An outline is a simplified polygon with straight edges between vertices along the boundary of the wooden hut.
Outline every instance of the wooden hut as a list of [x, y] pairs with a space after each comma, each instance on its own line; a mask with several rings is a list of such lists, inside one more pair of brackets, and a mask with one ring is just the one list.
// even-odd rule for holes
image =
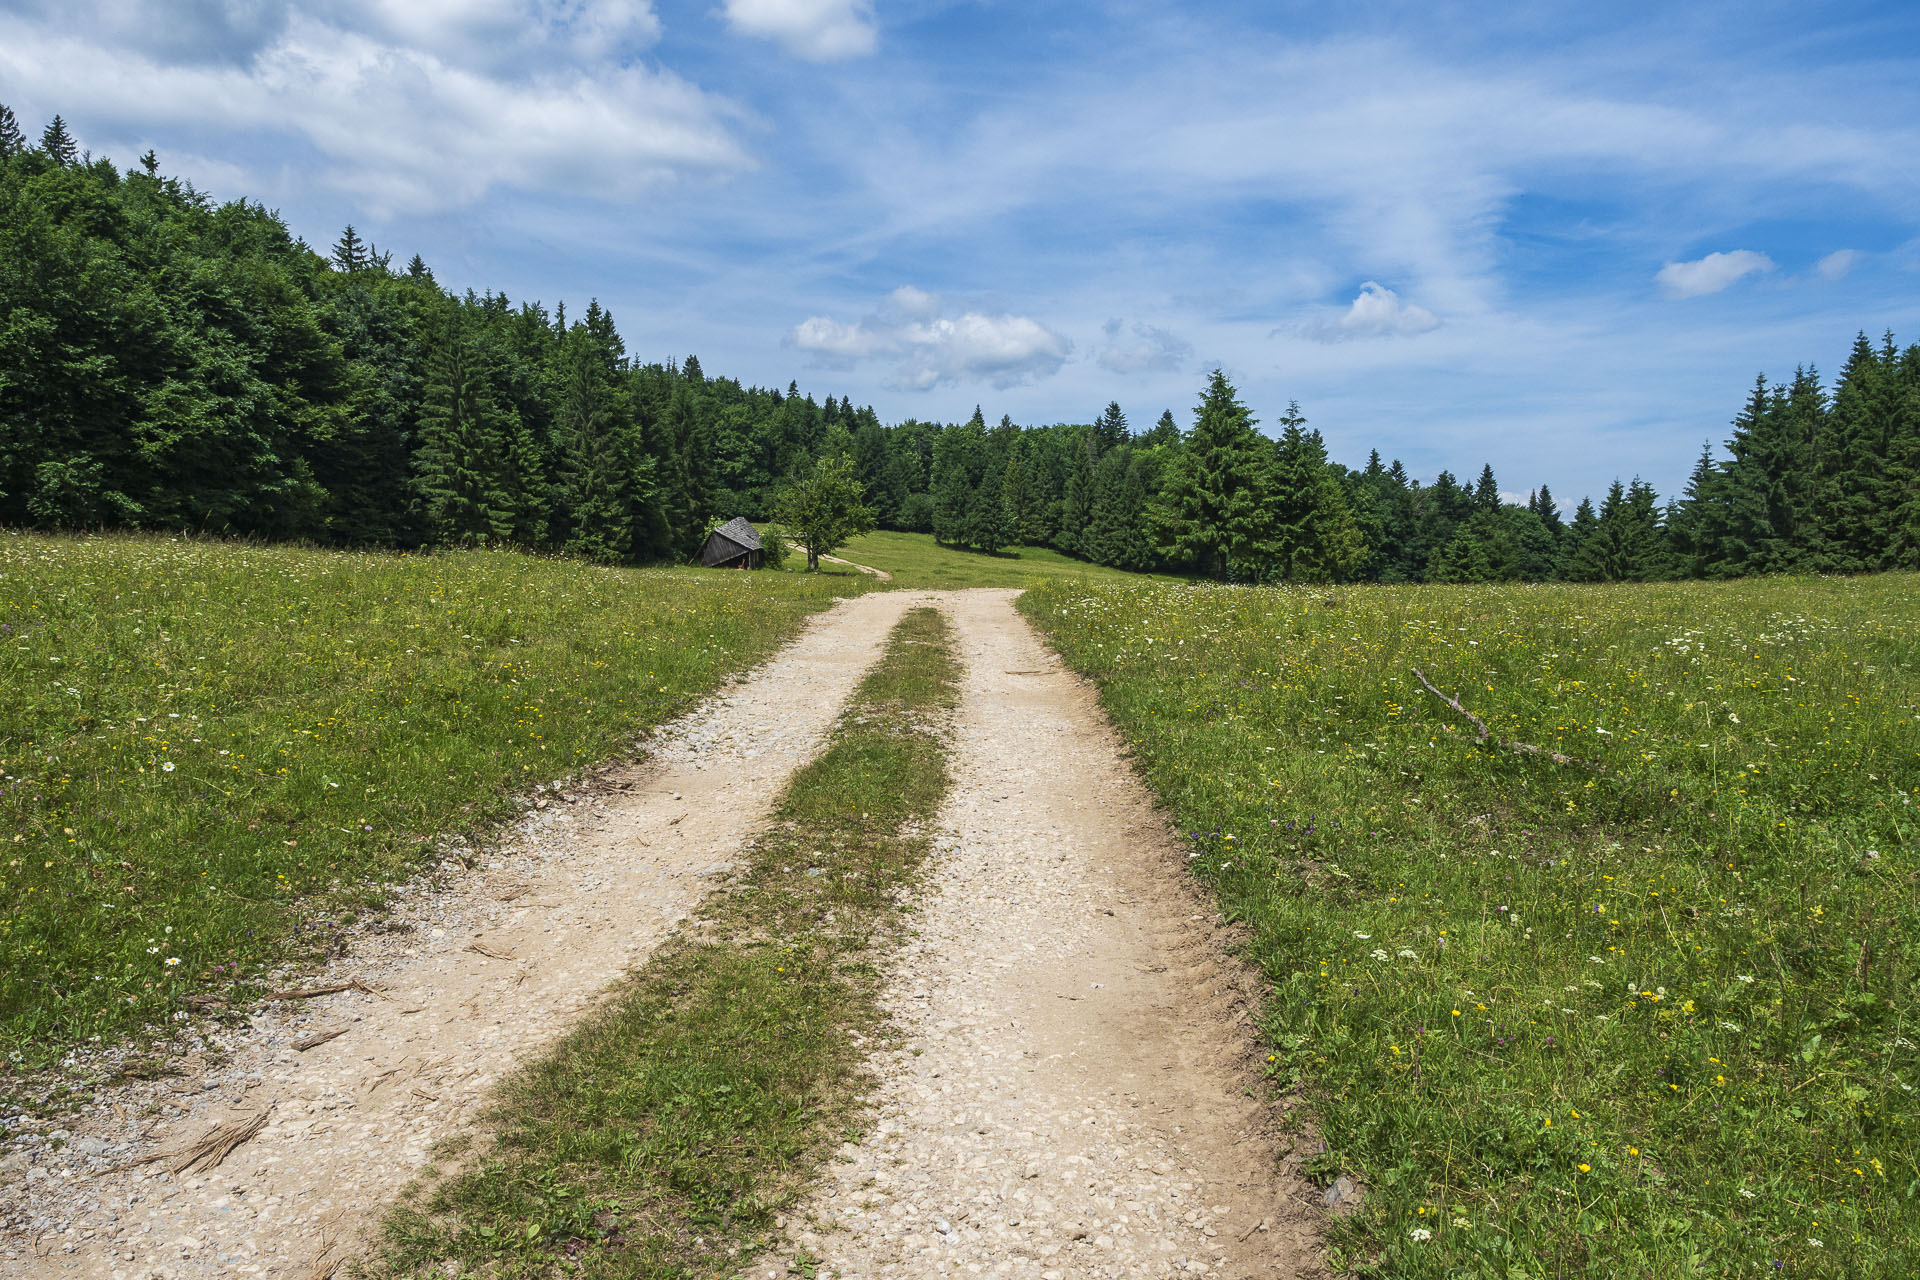
[[759, 535], [744, 517], [736, 517], [727, 523], [711, 532], [701, 552], [700, 560], [701, 566], [742, 569], [756, 569], [762, 566], [764, 551]]

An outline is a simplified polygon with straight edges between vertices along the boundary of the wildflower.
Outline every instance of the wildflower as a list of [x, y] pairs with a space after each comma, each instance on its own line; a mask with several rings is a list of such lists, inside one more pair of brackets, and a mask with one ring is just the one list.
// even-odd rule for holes
[[1738, 1195], [1750, 1200], [1756, 1198], [1756, 1193], [1749, 1189], [1744, 1187], [1739, 1189]]
[[1809, 1237], [1807, 1242], [1810, 1247], [1815, 1248], [1824, 1248], [1823, 1242], [1816, 1238]]
[[1399, 958], [1414, 959], [1418, 957], [1413, 950], [1407, 949], [1401, 949], [1398, 953]]
[[1591, 1168], [1589, 1164], [1583, 1162], [1577, 1166], [1580, 1173], [1587, 1173], [1591, 1172]]
[[165, 962], [166, 967], [173, 967], [178, 966], [183, 961], [178, 957], [169, 957]]
[[1355, 931], [1353, 935], [1356, 939], [1363, 940], [1370, 940], [1372, 935]]
[[1430, 1240], [1432, 1236], [1431, 1230], [1424, 1228], [1414, 1228], [1409, 1233], [1409, 1238], [1416, 1243], [1423, 1243]]
[[1382, 949], [1375, 949], [1371, 954], [1371, 958], [1383, 962], [1390, 960], [1389, 953]]
[[161, 768], [163, 772], [170, 772], [174, 771], [175, 767], [174, 763], [169, 761], [162, 764]]
[[1740, 974], [1742, 975], [1736, 975], [1738, 981], [1745, 983], [1751, 983], [1755, 980], [1753, 975]]

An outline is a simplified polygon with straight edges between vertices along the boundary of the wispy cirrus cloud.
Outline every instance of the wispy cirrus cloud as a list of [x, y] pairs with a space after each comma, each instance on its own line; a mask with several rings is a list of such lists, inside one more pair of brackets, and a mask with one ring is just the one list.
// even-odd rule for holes
[[1115, 317], [1102, 326], [1107, 343], [1098, 354], [1097, 361], [1100, 366], [1114, 373], [1125, 375], [1153, 371], [1170, 373], [1192, 364], [1194, 349], [1191, 343], [1166, 329], [1135, 321], [1129, 325]]

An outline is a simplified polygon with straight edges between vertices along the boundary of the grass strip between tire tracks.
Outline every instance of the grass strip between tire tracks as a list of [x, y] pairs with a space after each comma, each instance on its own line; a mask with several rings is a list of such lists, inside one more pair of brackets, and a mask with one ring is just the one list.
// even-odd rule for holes
[[946, 717], [959, 675], [946, 622], [936, 610], [920, 607], [898, 624], [883, 660], [851, 698], [823, 755], [796, 775], [767, 830], [745, 853], [747, 867], [590, 1019], [508, 1083], [491, 1121], [491, 1144], [442, 1178], [431, 1173], [389, 1215], [379, 1273], [398, 1276], [441, 1274], [446, 1261], [498, 1276], [710, 1277], [735, 1274], [773, 1239], [777, 1214], [804, 1193], [834, 1144], [853, 1136], [869, 1081], [863, 1066], [871, 1040], [884, 1030], [882, 954], [901, 924], [903, 896], [928, 854], [927, 823], [948, 788]]

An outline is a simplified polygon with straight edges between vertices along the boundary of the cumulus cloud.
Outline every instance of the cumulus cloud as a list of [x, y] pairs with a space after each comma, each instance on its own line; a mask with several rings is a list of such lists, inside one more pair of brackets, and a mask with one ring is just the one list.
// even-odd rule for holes
[[1193, 349], [1190, 343], [1169, 331], [1137, 321], [1128, 326], [1118, 318], [1108, 321], [1103, 328], [1108, 343], [1097, 356], [1097, 363], [1110, 371], [1122, 375], [1148, 371], [1175, 371], [1192, 360]]
[[775, 41], [792, 54], [813, 61], [829, 61], [870, 54], [877, 44], [877, 32], [871, 0], [725, 0], [724, 13], [734, 31]]
[[1859, 258], [1858, 252], [1850, 249], [1842, 249], [1829, 254], [1820, 259], [1815, 268], [1816, 272], [1822, 279], [1830, 281], [1838, 280], [1848, 274]]
[[1302, 331], [1305, 336], [1321, 342], [1337, 342], [1358, 339], [1417, 335], [1439, 327], [1440, 320], [1428, 309], [1402, 300], [1398, 293], [1373, 281], [1365, 281], [1346, 312], [1334, 318], [1308, 325]]
[[811, 316], [790, 331], [787, 344], [811, 354], [822, 366], [846, 369], [863, 359], [879, 357], [895, 362], [890, 385], [903, 390], [924, 390], [961, 381], [985, 381], [1000, 390], [1056, 374], [1072, 352], [1071, 341], [1029, 316], [968, 310], [948, 316], [938, 298], [911, 287], [894, 291], [881, 311], [853, 323], [826, 316]]
[[1656, 283], [1671, 297], [1684, 299], [1723, 291], [1749, 275], [1772, 270], [1775, 264], [1764, 254], [1749, 250], [1737, 250], [1725, 253], [1715, 252], [1692, 262], [1669, 262], [1655, 276]]
[[[43, 101], [61, 101], [75, 82], [89, 85], [88, 113], [96, 120], [121, 120], [138, 129], [162, 125], [208, 126], [303, 139], [330, 165], [317, 166], [334, 185], [363, 198], [378, 212], [442, 210], [476, 202], [498, 187], [623, 199], [677, 177], [745, 168], [751, 163], [732, 133], [735, 108], [670, 73], [625, 62], [627, 53], [657, 36], [658, 22], [645, 0], [485, 0], [469, 5], [436, 0], [410, 8], [392, 0], [359, 0], [325, 16], [293, 14], [253, 49], [226, 61], [169, 60], [164, 51], [112, 47], [127, 27], [101, 34], [0, 20], [0, 79]], [[547, 48], [536, 73], [510, 65], [493, 48]], [[103, 12], [120, 12], [111, 0], [94, 0]]]

